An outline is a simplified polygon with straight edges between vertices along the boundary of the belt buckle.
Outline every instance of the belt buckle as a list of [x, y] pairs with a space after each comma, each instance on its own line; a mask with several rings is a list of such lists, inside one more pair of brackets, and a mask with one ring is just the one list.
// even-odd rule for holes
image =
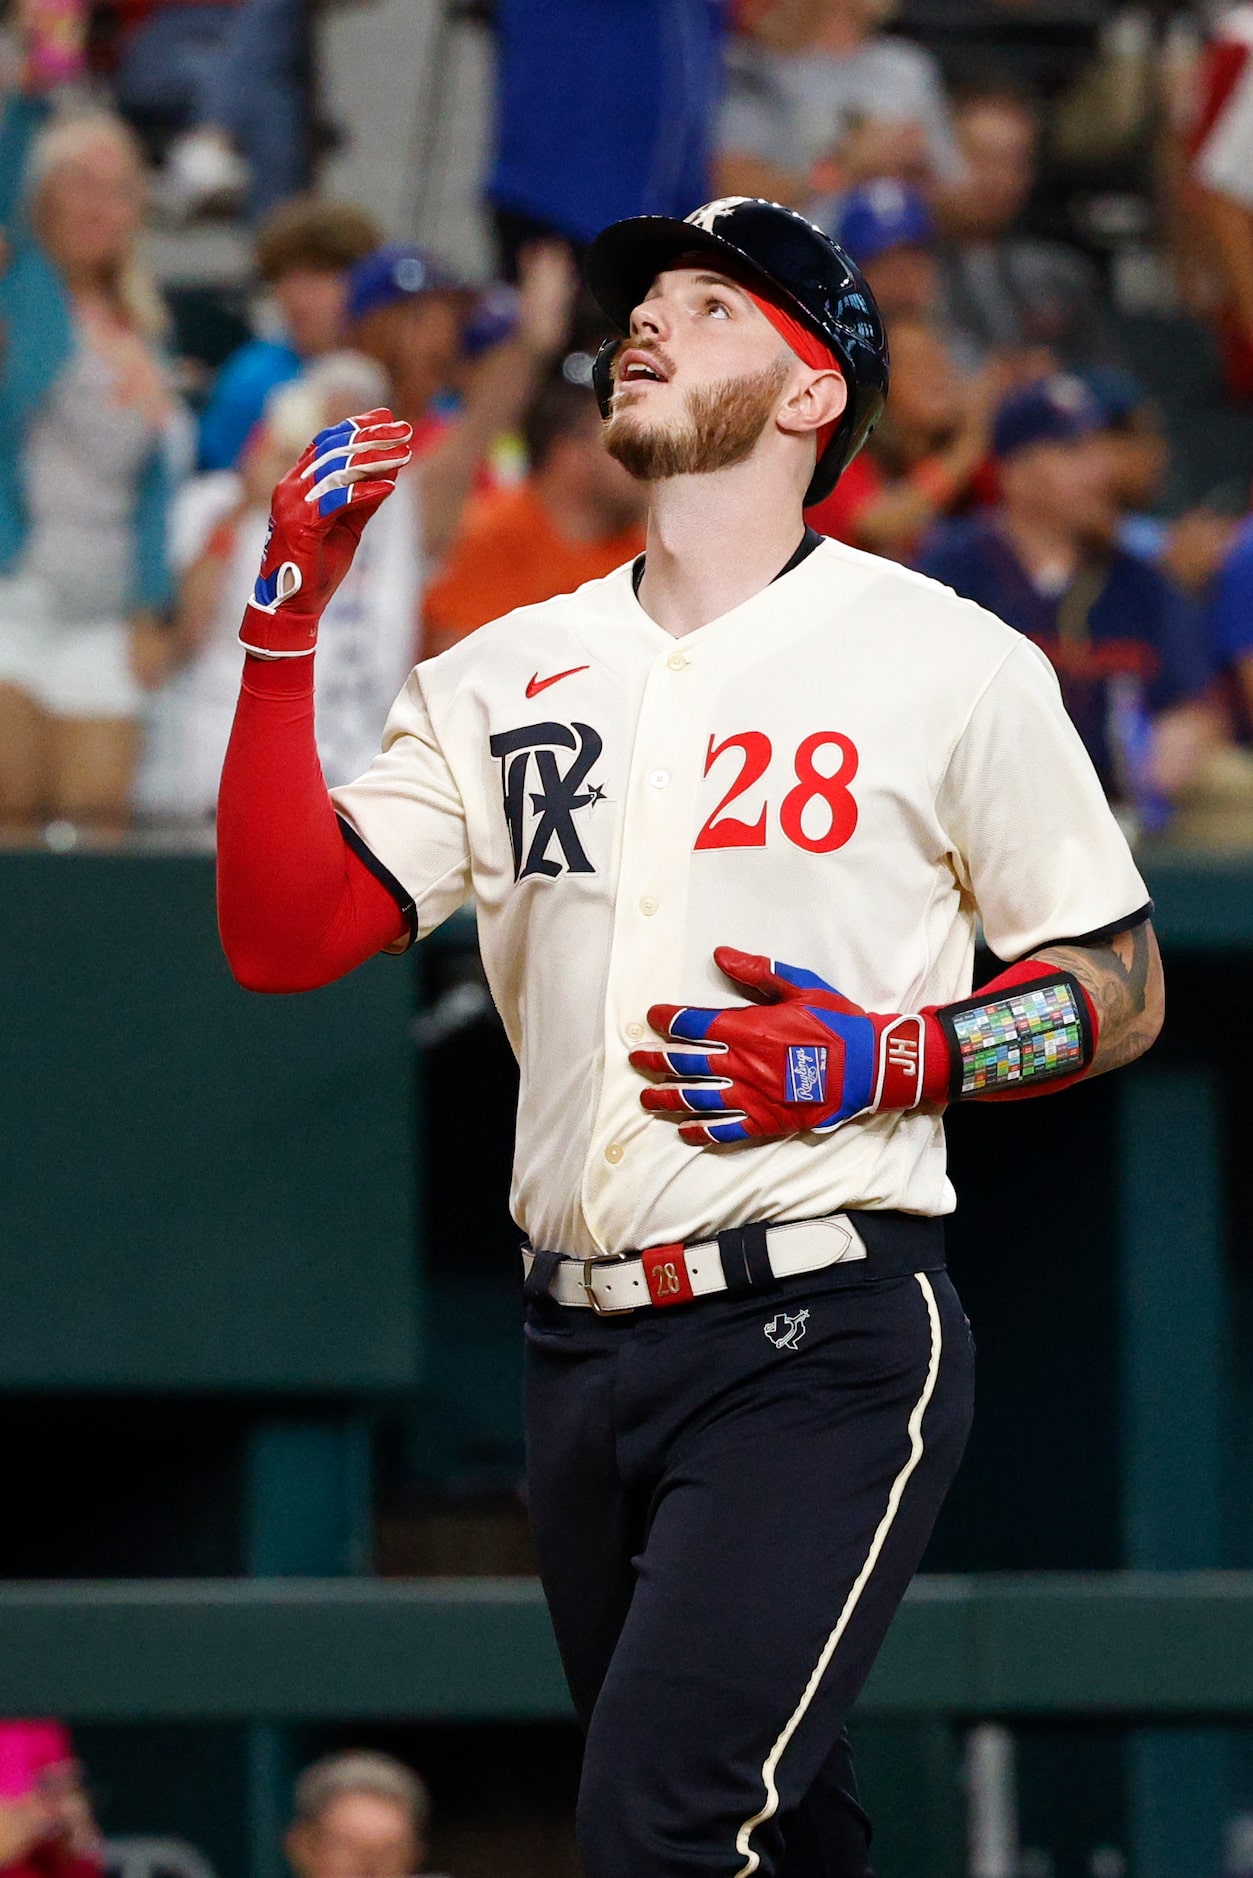
[[598, 1317], [607, 1317], [626, 1314], [633, 1314], [637, 1307], [633, 1304], [619, 1307], [606, 1307], [601, 1304], [594, 1290], [591, 1274], [594, 1267], [603, 1267], [610, 1263], [626, 1263], [626, 1255], [621, 1253], [608, 1258], [585, 1258], [580, 1261], [580, 1283], [589, 1304]]

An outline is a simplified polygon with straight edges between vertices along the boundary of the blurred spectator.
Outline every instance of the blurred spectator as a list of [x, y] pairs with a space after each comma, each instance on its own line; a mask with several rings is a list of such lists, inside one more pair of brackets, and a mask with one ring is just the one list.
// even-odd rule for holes
[[62, 86], [72, 86], [82, 82], [86, 70], [85, 54], [90, 0], [20, 0], [16, 10], [20, 24], [22, 43], [21, 89], [32, 94], [50, 93]]
[[964, 364], [976, 364], [992, 353], [1026, 356], [1027, 369], [1037, 374], [1059, 364], [1069, 367], [1121, 362], [1105, 311], [1099, 276], [1085, 257], [1066, 245], [1014, 232], [1034, 188], [1040, 127], [1038, 108], [1028, 95], [1000, 83], [959, 94], [955, 106], [957, 133], [966, 164], [965, 177], [943, 191], [940, 202], [941, 224], [947, 238], [942, 255], [943, 322]]
[[[0, 421], [6, 444], [0, 469], [0, 822], [25, 827], [45, 813], [113, 827], [123, 822], [137, 749], [144, 688], [161, 677], [167, 650], [159, 616], [172, 596], [166, 556], [166, 518], [182, 431], [158, 343], [164, 323], [161, 302], [136, 261], [145, 198], [142, 166], [130, 132], [110, 114], [98, 113], [55, 121], [35, 138], [25, 170], [25, 201], [8, 223], [12, 257], [0, 285], [5, 344], [0, 369]], [[4, 135], [36, 126], [30, 103], [11, 100]]]
[[885, 176], [927, 184], [936, 178], [952, 186], [965, 172], [937, 65], [927, 52], [905, 39], [884, 37], [878, 30], [892, 9], [891, 0], [780, 0], [755, 18], [751, 31], [729, 45], [727, 94], [719, 128], [718, 186], [720, 193], [767, 197], [801, 208], [859, 181]]
[[1237, 685], [1239, 711], [1247, 741], [1253, 730], [1253, 518], [1249, 518], [1237, 531], [1218, 576], [1208, 614], [1208, 623], [1215, 650], [1219, 658], [1233, 673]]
[[1042, 647], [1057, 670], [1068, 709], [1111, 796], [1135, 810], [1142, 827], [1161, 826], [1170, 798], [1194, 779], [1205, 756], [1222, 738], [1221, 718], [1206, 696], [1213, 670], [1193, 610], [1175, 586], [1155, 568], [1116, 546], [1117, 519], [1099, 408], [1079, 379], [1058, 375], [1010, 393], [997, 410], [992, 437], [1002, 494], [999, 510], [948, 523], [937, 530], [922, 561], [924, 570], [998, 615]]
[[[476, 323], [478, 301], [424, 248], [389, 245], [368, 256], [353, 270], [348, 283], [347, 326], [349, 342], [381, 367], [387, 378], [390, 406], [413, 426], [419, 454], [413, 472], [425, 563], [431, 568], [443, 557], [460, 525], [466, 497], [494, 439], [516, 427], [544, 373], [565, 346], [577, 282], [569, 254], [559, 242], [534, 243], [520, 255], [520, 286], [515, 313], [497, 342], [468, 362], [462, 347], [467, 328]], [[455, 380], [465, 388], [456, 421], [431, 427], [433, 400]]]
[[1200, 596], [1209, 588], [1231, 545], [1235, 527], [1233, 518], [1201, 505], [1171, 520], [1158, 512], [1169, 462], [1169, 445], [1161, 406], [1132, 374], [1111, 366], [1081, 374], [1101, 410], [1103, 425], [1099, 434], [1106, 454], [1111, 489], [1119, 512], [1118, 544], [1138, 557], [1155, 562], [1187, 593]]
[[1184, 135], [1190, 168], [1185, 204], [1196, 211], [1209, 260], [1218, 277], [1217, 328], [1228, 389], [1237, 400], [1253, 400], [1253, 10], [1246, 4], [1224, 9], [1217, 22], [1198, 73], [1192, 117]]
[[994, 363], [970, 381], [959, 374], [943, 342], [931, 326], [908, 320], [891, 328], [892, 387], [886, 410], [868, 445], [845, 471], [829, 498], [807, 512], [807, 518], [818, 531], [897, 560], [912, 561], [927, 531], [939, 518], [960, 511], [975, 494], [976, 480], [988, 454], [992, 407], [1002, 386], [1002, 373]]
[[[145, 751], [136, 786], [136, 807], [147, 816], [210, 819], [239, 690], [239, 628], [263, 549], [273, 485], [320, 429], [382, 402], [387, 388], [380, 369], [358, 354], [342, 353], [318, 361], [301, 380], [275, 390], [245, 456], [242, 471], [201, 477], [184, 491], [175, 518], [175, 552], [182, 569], [176, 631], [182, 666], [152, 700]], [[359, 775], [375, 753], [385, 716], [414, 662], [421, 555], [411, 481], [386, 503], [365, 534], [352, 566], [322, 617], [315, 734], [324, 773], [331, 786]]]
[[888, 327], [901, 320], [926, 321], [935, 313], [938, 287], [935, 220], [925, 197], [916, 189], [891, 179], [879, 179], [852, 189], [842, 198], [834, 231], [837, 240], [863, 269]]
[[497, 0], [493, 9], [498, 40], [495, 153], [486, 193], [494, 214], [503, 270], [513, 280], [520, 250], [538, 238], [555, 235], [579, 247], [614, 219], [648, 213], [683, 216], [709, 196], [709, 134], [719, 95], [722, 0], [633, 0], [632, 4], [605, 5], [603, 0]]
[[256, 337], [238, 350], [224, 365], [200, 422], [200, 467], [205, 470], [233, 469], [272, 388], [298, 376], [310, 361], [334, 352], [342, 343], [347, 278], [351, 268], [379, 246], [381, 234], [373, 219], [353, 204], [309, 196], [296, 199], [273, 211], [257, 230], [255, 245], [257, 270], [281, 317], [283, 336]]
[[276, 389], [238, 475], [205, 476], [180, 515], [181, 588], [176, 640], [188, 662], [153, 705], [148, 753], [137, 786], [137, 805], [145, 814], [206, 817], [212, 809], [238, 691], [238, 626], [259, 564], [273, 483], [324, 424], [388, 401], [427, 441], [364, 536], [352, 569], [322, 617], [325, 666], [319, 669], [316, 728], [319, 752], [328, 782], [349, 779], [369, 764], [390, 705], [419, 652], [419, 607], [427, 568], [442, 556], [458, 527], [475, 473], [497, 435], [517, 423], [537, 381], [563, 342], [575, 281], [565, 251], [552, 244], [527, 255], [512, 328], [472, 366], [459, 414], [431, 430], [430, 405], [462, 368], [462, 340], [477, 300], [423, 249], [393, 245], [374, 251], [348, 278], [346, 325], [359, 351], [332, 355], [314, 364], [302, 379]]
[[350, 1751], [326, 1756], [305, 1769], [296, 1781], [294, 1819], [285, 1837], [285, 1852], [296, 1878], [408, 1878], [425, 1871], [430, 1802], [425, 1783], [405, 1764], [388, 1755], [369, 1751]]
[[606, 453], [601, 438], [603, 426], [592, 390], [557, 376], [541, 389], [522, 424], [530, 472], [520, 485], [483, 495], [473, 502], [447, 560], [426, 598], [426, 654], [436, 654], [488, 621], [603, 576], [644, 549], [642, 487]]
[[158, 0], [125, 47], [114, 81], [118, 107], [141, 126], [182, 132], [171, 147], [160, 191], [163, 206], [174, 215], [189, 215], [204, 207], [232, 206], [246, 194], [249, 217], [258, 217], [307, 184], [306, 91], [306, 0]]
[[0, 1869], [6, 1878], [100, 1878], [99, 1836], [82, 1782], [81, 1772], [70, 1736], [60, 1723], [48, 1720], [0, 1721]]

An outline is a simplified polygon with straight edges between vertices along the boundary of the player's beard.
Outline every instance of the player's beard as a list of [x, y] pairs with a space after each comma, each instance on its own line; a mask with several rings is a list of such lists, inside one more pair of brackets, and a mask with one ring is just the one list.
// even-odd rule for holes
[[709, 474], [734, 466], [747, 458], [771, 420], [791, 368], [782, 359], [758, 372], [692, 389], [687, 395], [683, 413], [678, 422], [650, 422], [641, 409], [644, 397], [626, 403], [618, 401], [603, 433], [607, 451], [638, 481], [652, 482], [683, 475]]

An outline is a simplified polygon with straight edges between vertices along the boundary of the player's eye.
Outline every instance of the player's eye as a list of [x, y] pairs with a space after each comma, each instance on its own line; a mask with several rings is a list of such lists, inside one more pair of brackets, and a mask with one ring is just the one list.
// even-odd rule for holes
[[711, 317], [730, 318], [730, 308], [725, 301], [712, 297], [706, 301], [706, 310]]

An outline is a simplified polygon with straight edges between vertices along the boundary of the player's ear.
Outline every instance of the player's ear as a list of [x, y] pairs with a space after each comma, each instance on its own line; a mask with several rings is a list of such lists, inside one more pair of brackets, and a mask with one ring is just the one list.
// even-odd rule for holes
[[833, 368], [807, 372], [804, 379], [794, 385], [781, 405], [776, 420], [780, 427], [789, 433], [816, 432], [837, 421], [845, 410], [848, 399], [848, 389], [843, 374]]

